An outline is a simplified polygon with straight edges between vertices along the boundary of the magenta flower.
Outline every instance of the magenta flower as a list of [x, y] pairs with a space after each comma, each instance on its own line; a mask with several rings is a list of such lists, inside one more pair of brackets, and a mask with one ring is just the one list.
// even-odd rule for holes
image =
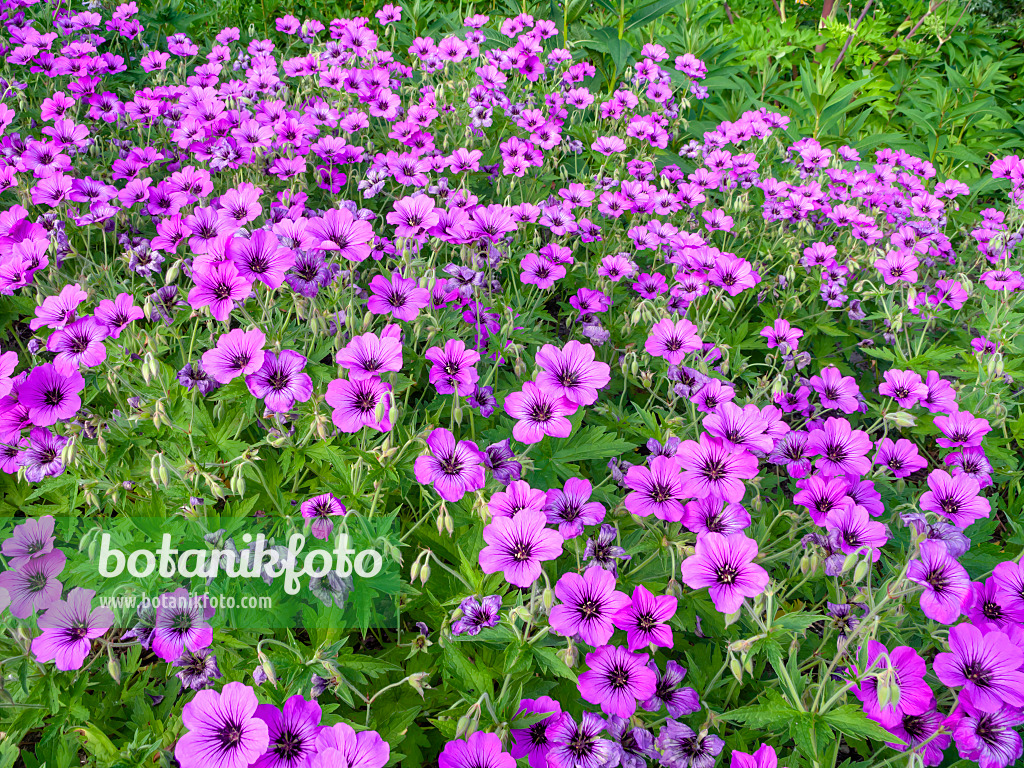
[[639, 465], [630, 466], [622, 483], [633, 492], [627, 495], [624, 503], [627, 510], [633, 514], [642, 517], [653, 515], [659, 519], [674, 522], [681, 522], [685, 515], [684, 501], [690, 496], [684, 491], [680, 462], [678, 458], [659, 455], [650, 459], [649, 466]]
[[913, 371], [890, 369], [883, 374], [885, 381], [879, 387], [879, 394], [895, 399], [901, 408], [912, 408], [920, 401], [928, 396], [928, 388], [922, 380], [920, 374]]
[[479, 376], [475, 366], [480, 359], [479, 353], [473, 350], [467, 349], [465, 343], [458, 339], [449, 339], [443, 347], [432, 347], [424, 353], [425, 358], [432, 363], [429, 373], [429, 381], [434, 384], [440, 394], [454, 394], [465, 396], [473, 392]]
[[379, 338], [375, 333], [366, 333], [355, 337], [341, 350], [337, 353], [336, 360], [339, 365], [349, 370], [349, 379], [353, 381], [369, 378], [374, 378], [388, 371], [400, 371], [403, 365], [402, 344], [397, 335], [388, 332], [392, 328], [398, 331], [398, 326], [388, 326]]
[[327, 540], [333, 531], [334, 524], [330, 517], [346, 515], [347, 509], [332, 493], [324, 493], [306, 500], [300, 505], [300, 512], [303, 518], [311, 521], [311, 531], [316, 539]]
[[9, 595], [11, 612], [16, 618], [24, 619], [36, 612], [46, 610], [60, 599], [64, 585], [56, 578], [66, 565], [66, 555], [58, 549], [40, 557], [32, 559], [21, 567], [0, 572], [0, 585]]
[[606, 364], [595, 360], [594, 346], [571, 340], [561, 349], [549, 344], [543, 346], [536, 356], [536, 362], [541, 369], [536, 382], [543, 388], [556, 392], [578, 406], [592, 405], [598, 398], [598, 391], [606, 386], [610, 380], [610, 367]]
[[782, 347], [784, 351], [794, 351], [798, 348], [799, 340], [804, 334], [803, 330], [792, 326], [788, 321], [780, 318], [775, 320], [773, 324], [762, 329], [759, 334], [766, 339], [768, 349]]
[[296, 402], [307, 402], [312, 395], [313, 390], [311, 377], [303, 371], [307, 361], [303, 355], [291, 350], [282, 350], [279, 355], [265, 350], [262, 365], [257, 371], [246, 376], [246, 385], [253, 396], [264, 400], [267, 410], [277, 413], [284, 413], [290, 410]]
[[950, 653], [938, 653], [933, 664], [936, 675], [943, 684], [953, 688], [962, 686], [975, 707], [981, 712], [996, 713], [1004, 706], [1019, 707], [1024, 706], [1024, 673], [1020, 669], [1024, 660], [1024, 651], [1004, 633], [995, 631], [984, 634], [977, 628], [968, 624], [960, 624], [951, 628], [949, 635]]
[[505, 490], [493, 494], [488, 501], [488, 509], [492, 517], [513, 517], [523, 511], [529, 509], [537, 511], [543, 511], [547, 495], [544, 491], [532, 488], [526, 481], [518, 480], [508, 484]]
[[71, 418], [78, 413], [82, 403], [79, 393], [84, 389], [84, 377], [76, 370], [59, 370], [53, 363], [35, 367], [18, 391], [18, 403], [28, 409], [28, 416], [32, 424], [41, 427], [50, 426], [61, 420]]
[[732, 614], [739, 611], [744, 599], [762, 594], [769, 580], [768, 572], [752, 562], [758, 553], [757, 543], [743, 534], [733, 534], [727, 537], [714, 533], [708, 533], [698, 539], [695, 546], [695, 554], [683, 561], [681, 568], [683, 582], [692, 589], [707, 587], [717, 610], [725, 614]]
[[485, 573], [502, 572], [509, 583], [519, 587], [529, 587], [539, 578], [542, 570], [541, 562], [555, 559], [562, 553], [563, 541], [559, 532], [545, 528], [546, 517], [542, 511], [527, 510], [511, 518], [496, 518], [484, 528], [483, 537], [487, 545], [479, 553], [479, 564]]
[[134, 305], [134, 298], [132, 294], [126, 293], [121, 293], [113, 300], [104, 300], [100, 302], [95, 311], [95, 317], [106, 327], [109, 339], [117, 339], [124, 330], [135, 320], [143, 319], [145, 314], [142, 308]]
[[70, 592], [66, 601], [58, 601], [50, 605], [44, 615], [37, 620], [41, 634], [33, 639], [31, 649], [38, 663], [44, 663], [53, 660], [58, 670], [67, 671], [80, 669], [91, 648], [91, 640], [103, 636], [114, 624], [114, 612], [108, 607], [91, 608], [95, 591], [76, 587]]
[[59, 476], [64, 470], [64, 465], [61, 457], [63, 449], [69, 438], [55, 434], [45, 427], [36, 427], [29, 432], [29, 444], [20, 457], [21, 465], [25, 472], [25, 479], [33, 483], [39, 482], [45, 477]]
[[674, 322], [669, 319], [664, 319], [654, 325], [645, 343], [645, 350], [654, 357], [663, 357], [670, 365], [679, 365], [687, 353], [701, 349], [702, 341], [696, 332], [696, 326], [688, 320], [682, 319]]
[[47, 296], [40, 305], [34, 309], [35, 317], [29, 323], [29, 327], [33, 332], [44, 326], [57, 330], [61, 329], [75, 320], [77, 307], [89, 296], [78, 283], [64, 286], [57, 296]]
[[271, 704], [260, 704], [255, 711], [255, 716], [266, 723], [268, 731], [268, 748], [264, 755], [252, 764], [252, 768], [308, 768], [316, 752], [316, 739], [321, 729], [322, 710], [317, 701], [307, 701], [300, 695], [293, 695], [287, 699], [281, 709]]
[[934, 512], [947, 519], [959, 528], [965, 529], [975, 521], [989, 516], [991, 509], [990, 501], [980, 496], [980, 486], [978, 482], [966, 474], [951, 475], [943, 470], [935, 469], [928, 475], [927, 482], [930, 490], [923, 494], [920, 501], [921, 509]]
[[391, 281], [381, 275], [374, 276], [369, 285], [371, 294], [367, 304], [369, 312], [373, 314], [389, 314], [397, 320], [410, 322], [416, 318], [420, 310], [430, 305], [430, 291], [420, 287], [416, 280], [403, 278], [397, 271], [392, 273]]
[[598, 566], [590, 566], [582, 576], [573, 572], [564, 573], [555, 585], [555, 597], [562, 602], [551, 609], [549, 622], [552, 630], [558, 634], [569, 637], [577, 637], [588, 645], [599, 646], [609, 642], [616, 629], [612, 618], [629, 605], [629, 599], [625, 594], [615, 590], [616, 577], [612, 573]]
[[808, 456], [818, 456], [815, 465], [821, 473], [828, 476], [845, 475], [863, 476], [871, 470], [871, 461], [866, 457], [873, 444], [867, 434], [861, 430], [853, 430], [849, 422], [844, 418], [829, 417], [822, 429], [816, 429], [809, 432], [805, 448]]
[[952, 624], [961, 614], [964, 602], [970, 590], [970, 579], [964, 567], [950, 554], [947, 545], [941, 541], [927, 540], [920, 544], [920, 558], [911, 561], [908, 567], [907, 579], [924, 587], [920, 602], [922, 612], [929, 618], [944, 624]]
[[151, 639], [153, 652], [165, 661], [173, 661], [179, 658], [185, 650], [195, 652], [210, 646], [213, 641], [213, 631], [208, 621], [214, 614], [214, 609], [203, 596], [189, 594], [187, 589], [183, 587], [172, 592], [164, 593], [158, 600], [155, 615], [155, 626]]
[[589, 670], [579, 676], [578, 686], [580, 694], [586, 701], [599, 705], [604, 713], [626, 718], [631, 717], [637, 709], [637, 699], [646, 700], [654, 694], [656, 686], [656, 674], [647, 667], [648, 655], [631, 652], [624, 647], [603, 645], [585, 656]]
[[1006, 707], [994, 712], [986, 712], [976, 706], [970, 695], [962, 693], [957, 708], [946, 721], [945, 726], [951, 729], [960, 757], [976, 763], [982, 768], [1006, 768], [1016, 765], [1024, 752], [1021, 736], [1016, 729], [1024, 719], [1016, 708]]
[[715, 411], [704, 418], [702, 423], [708, 432], [736, 451], [746, 450], [767, 453], [773, 451], [774, 441], [770, 435], [766, 434], [769, 424], [763, 417], [760, 409], [755, 405], [751, 404], [741, 408], [729, 400], [720, 404]]
[[15, 351], [0, 353], [0, 398], [6, 397], [12, 390], [14, 386], [13, 374], [18, 364], [18, 355]]
[[604, 520], [606, 512], [605, 505], [590, 500], [592, 493], [592, 486], [589, 481], [578, 478], [567, 479], [562, 490], [548, 489], [543, 506], [549, 524], [558, 525], [559, 533], [566, 539], [576, 538], [583, 533], [585, 525], [598, 525]]
[[339, 379], [332, 380], [328, 385], [325, 397], [326, 403], [333, 407], [332, 422], [343, 432], [354, 433], [365, 427], [384, 432], [391, 431], [390, 411], [392, 400], [392, 386], [373, 377], [354, 381]]
[[23, 523], [15, 527], [12, 536], [4, 541], [0, 550], [7, 559], [7, 563], [10, 569], [15, 570], [19, 569], [31, 561], [52, 552], [55, 539], [53, 535], [54, 525], [54, 518], [51, 514], [36, 518], [29, 518]]
[[516, 759], [524, 757], [528, 758], [530, 768], [547, 768], [547, 755], [551, 748], [551, 728], [559, 719], [562, 711], [559, 703], [550, 697], [542, 696], [535, 699], [522, 699], [517, 714], [527, 716], [539, 714], [548, 716], [525, 728], [512, 728], [509, 734], [514, 741], [510, 749], [510, 754]]
[[572, 430], [572, 424], [567, 417], [575, 413], [578, 407], [557, 392], [543, 389], [535, 382], [529, 381], [524, 384], [522, 391], [510, 393], [504, 400], [504, 409], [508, 415], [517, 420], [513, 428], [513, 437], [523, 443], [530, 444], [540, 442], [545, 435], [558, 438], [568, 437]]
[[944, 436], [935, 440], [940, 446], [948, 448], [961, 447], [977, 447], [981, 445], [984, 435], [991, 431], [991, 424], [985, 419], [975, 417], [967, 411], [955, 411], [949, 415], [942, 415], [935, 417], [934, 422]]
[[108, 334], [107, 327], [93, 316], [87, 316], [71, 322], [62, 329], [51, 334], [47, 341], [47, 350], [56, 354], [54, 364], [63, 371], [71, 371], [98, 366], [107, 358], [107, 351], [104, 342]]
[[675, 614], [677, 607], [677, 598], [671, 595], [655, 596], [641, 584], [634, 588], [629, 604], [618, 611], [613, 618], [615, 626], [627, 632], [627, 644], [630, 651], [635, 651], [650, 645], [671, 648], [673, 644], [672, 631], [667, 621]]
[[856, 412], [859, 406], [857, 397], [859, 390], [853, 377], [848, 376], [844, 378], [837, 367], [831, 366], [822, 370], [820, 376], [814, 376], [810, 378], [809, 383], [812, 389], [818, 393], [821, 404], [825, 409], [834, 408], [848, 414]]
[[[925, 681], [928, 666], [915, 649], [905, 646], [900, 646], [889, 650], [882, 644], [874, 640], [868, 640], [867, 669], [861, 673], [870, 675], [851, 689], [856, 697], [863, 703], [865, 714], [887, 727], [896, 726], [905, 715], [922, 715], [930, 709], [933, 701], [933, 692]], [[883, 707], [879, 698], [879, 687], [888, 686], [894, 690]]]
[[873, 460], [875, 464], [887, 466], [896, 478], [906, 478], [918, 470], [926, 468], [928, 464], [927, 460], [919, 455], [917, 445], [912, 441], [905, 439], [899, 439], [895, 443], [889, 438], [884, 438], [876, 443], [876, 452]]
[[252, 294], [252, 284], [240, 275], [234, 263], [230, 261], [212, 262], [205, 260], [198, 260], [193, 272], [194, 287], [190, 290], [187, 299], [193, 310], [208, 306], [213, 317], [222, 322], [228, 319], [236, 302], [243, 301]]
[[516, 768], [516, 760], [508, 753], [504, 751], [501, 740], [496, 734], [477, 731], [464, 740], [460, 739], [448, 741], [438, 759], [439, 768]]
[[836, 533], [843, 553], [861, 555], [866, 551], [871, 551], [871, 562], [877, 562], [881, 555], [880, 550], [889, 539], [888, 529], [884, 523], [872, 521], [863, 505], [849, 504], [831, 512], [823, 523], [825, 528]]
[[258, 329], [247, 331], [235, 329], [219, 336], [215, 349], [203, 353], [201, 360], [203, 370], [221, 384], [225, 384], [239, 376], [247, 376], [261, 369], [265, 362], [263, 350], [266, 340], [265, 335]]
[[295, 265], [297, 255], [294, 250], [280, 247], [280, 242], [275, 235], [260, 228], [247, 238], [239, 237], [230, 238], [227, 245], [227, 254], [236, 268], [241, 279], [252, 284], [260, 282], [272, 290], [279, 288], [285, 282], [285, 273]]
[[919, 402], [928, 412], [951, 414], [958, 410], [956, 399], [956, 394], [949, 382], [941, 377], [936, 371], [929, 371], [926, 377], [925, 382], [928, 389], [928, 395]]
[[744, 480], [755, 478], [759, 472], [757, 458], [747, 451], [735, 452], [719, 440], [702, 433], [698, 442], [686, 441], [680, 445], [676, 458], [682, 470], [682, 493], [696, 499], [715, 497], [731, 503], [740, 502], [745, 494]]
[[317, 754], [314, 758], [311, 768], [336, 768], [341, 765], [351, 768], [383, 768], [388, 764], [390, 757], [390, 745], [375, 731], [364, 731], [356, 732], [348, 723], [340, 722], [330, 727], [322, 727], [317, 734], [316, 741]]
[[602, 718], [592, 712], [583, 712], [578, 724], [568, 712], [563, 712], [558, 720], [548, 731], [552, 745], [547, 758], [547, 768], [603, 768], [615, 754], [615, 746], [611, 740], [600, 737], [607, 724]]
[[239, 682], [229, 682], [219, 693], [212, 690], [199, 691], [191, 702], [186, 703], [182, 711], [182, 723], [189, 731], [177, 741], [174, 756], [183, 768], [248, 768], [266, 753], [269, 743], [269, 729], [266, 721], [255, 716], [259, 703], [253, 689]]
[[347, 209], [331, 208], [320, 218], [311, 219], [307, 226], [307, 232], [312, 238], [317, 249], [328, 251], [338, 251], [340, 257], [355, 262], [361, 262], [371, 255], [372, 249], [370, 245], [374, 237], [373, 229], [369, 222], [356, 219]]
[[483, 464], [484, 457], [474, 441], [456, 441], [454, 435], [447, 429], [439, 428], [433, 430], [426, 440], [430, 453], [417, 457], [414, 467], [417, 481], [424, 485], [433, 485], [435, 489], [444, 500], [453, 502], [461, 499], [466, 493], [482, 489], [485, 484], [485, 476]]
[[397, 200], [393, 204], [394, 210], [386, 215], [386, 221], [395, 227], [395, 237], [418, 238], [424, 235], [427, 230], [437, 225], [440, 220], [440, 214], [436, 208], [434, 199], [426, 195], [419, 194]]

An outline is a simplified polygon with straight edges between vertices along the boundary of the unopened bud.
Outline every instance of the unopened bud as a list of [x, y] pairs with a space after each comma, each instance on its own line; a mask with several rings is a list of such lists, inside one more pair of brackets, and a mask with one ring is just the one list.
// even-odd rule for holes
[[730, 670], [737, 682], [742, 684], [743, 678], [743, 671], [741, 662], [734, 657], [729, 660], [729, 666]]
[[866, 577], [871, 564], [870, 559], [866, 558], [858, 562], [854, 572], [853, 579], [854, 583], [858, 583]]
[[429, 562], [425, 562], [421, 567], [420, 572], [420, 581], [421, 585], [425, 585], [430, 577], [431, 571], [430, 567]]
[[550, 587], [546, 587], [542, 593], [542, 603], [546, 613], [550, 613], [553, 605], [554, 595], [553, 591]]

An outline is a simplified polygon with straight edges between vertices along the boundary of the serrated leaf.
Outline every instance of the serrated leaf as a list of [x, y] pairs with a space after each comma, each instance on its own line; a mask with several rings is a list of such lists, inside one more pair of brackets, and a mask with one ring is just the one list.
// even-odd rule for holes
[[727, 721], [745, 725], [753, 729], [789, 724], [800, 713], [786, 702], [777, 692], [768, 691], [761, 704], [743, 707], [721, 714], [720, 718]]
[[836, 729], [852, 737], [874, 739], [872, 740], [898, 743], [903, 743], [896, 736], [868, 718], [858, 705], [847, 704], [825, 713], [823, 720]]

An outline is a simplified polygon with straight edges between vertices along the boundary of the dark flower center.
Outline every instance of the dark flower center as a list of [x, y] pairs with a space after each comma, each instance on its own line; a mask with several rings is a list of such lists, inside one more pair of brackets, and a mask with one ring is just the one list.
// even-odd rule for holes
[[730, 564], [724, 564], [716, 567], [715, 572], [718, 583], [725, 585], [731, 585], [735, 583], [739, 572], [736, 567]]

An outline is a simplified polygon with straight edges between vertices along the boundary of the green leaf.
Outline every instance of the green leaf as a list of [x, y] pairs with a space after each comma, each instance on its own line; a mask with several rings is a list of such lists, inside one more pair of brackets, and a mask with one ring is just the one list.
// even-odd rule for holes
[[827, 712], [824, 716], [825, 722], [847, 735], [857, 738], [866, 738], [885, 742], [902, 743], [899, 739], [876, 723], [867, 718], [862, 709], [858, 705], [848, 704]]
[[619, 456], [635, 448], [635, 444], [608, 434], [604, 427], [589, 427], [578, 432], [570, 438], [551, 455], [556, 462], [576, 462], [590, 460], [605, 460]]
[[807, 612], [795, 612], [786, 615], [774, 620], [772, 624], [773, 627], [796, 631], [801, 631], [806, 629], [813, 624], [825, 618], [825, 617], [818, 614]]
[[534, 646], [532, 651], [542, 667], [551, 673], [569, 680], [575, 684], [578, 680], [576, 674], [558, 657], [557, 653], [553, 648], [547, 647], [538, 647]]
[[762, 703], [758, 705], [742, 707], [720, 715], [721, 719], [740, 724], [756, 729], [772, 726], [779, 726], [789, 724], [800, 713], [790, 705], [775, 691], [768, 691], [765, 695]]
[[459, 644], [449, 643], [444, 647], [442, 657], [443, 671], [455, 688], [462, 690], [475, 690], [478, 696], [486, 693], [491, 696], [493, 690], [493, 682], [485, 667], [478, 663], [472, 663], [463, 653]]
[[638, 29], [643, 27], [670, 11], [680, 4], [682, 0], [655, 0], [655, 2], [649, 4], [639, 9], [631, 15], [625, 24], [625, 29], [628, 30]]

